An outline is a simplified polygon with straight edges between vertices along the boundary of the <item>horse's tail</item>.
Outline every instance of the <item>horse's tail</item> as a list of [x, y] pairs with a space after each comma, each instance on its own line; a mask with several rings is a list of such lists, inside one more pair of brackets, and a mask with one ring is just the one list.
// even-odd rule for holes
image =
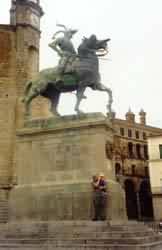
[[25, 102], [25, 98], [27, 95], [32, 85], [32, 81], [31, 81], [27, 82], [27, 83], [25, 87], [24, 93], [24, 97], [22, 98], [22, 102]]

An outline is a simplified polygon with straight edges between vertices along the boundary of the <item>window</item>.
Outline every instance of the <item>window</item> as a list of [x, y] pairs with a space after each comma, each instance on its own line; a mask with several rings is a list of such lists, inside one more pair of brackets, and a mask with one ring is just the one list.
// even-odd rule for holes
[[162, 145], [160, 144], [159, 146], [160, 158], [161, 160], [162, 158]]
[[136, 139], [139, 139], [139, 131], [136, 131], [135, 133]]
[[145, 176], [148, 177], [149, 177], [149, 170], [148, 166], [145, 166]]
[[143, 158], [141, 156], [141, 145], [140, 144], [136, 144], [136, 154], [138, 159], [139, 159]]
[[132, 173], [132, 175], [135, 175], [136, 171], [136, 165], [132, 165], [131, 167]]
[[120, 163], [116, 163], [115, 166], [115, 173], [116, 175], [121, 174], [121, 167]]
[[129, 158], [134, 158], [133, 148], [133, 144], [130, 142], [128, 142], [128, 152]]
[[143, 132], [143, 139], [146, 140], [146, 134], [147, 133]]
[[123, 136], [124, 136], [124, 128], [120, 128], [120, 135]]
[[28, 67], [28, 71], [30, 75], [31, 78], [38, 70], [39, 65], [38, 64], [39, 61], [38, 56], [38, 52], [36, 48], [32, 46], [30, 46], [29, 49], [29, 54]]
[[132, 130], [130, 129], [128, 129], [128, 137], [132, 137]]
[[144, 145], [144, 157], [147, 161], [148, 159], [148, 146], [146, 145]]

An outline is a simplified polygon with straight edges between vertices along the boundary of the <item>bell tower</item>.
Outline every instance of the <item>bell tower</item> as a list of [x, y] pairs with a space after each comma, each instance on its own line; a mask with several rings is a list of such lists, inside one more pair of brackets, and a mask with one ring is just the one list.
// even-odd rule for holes
[[[15, 26], [16, 34], [16, 76], [16, 87], [18, 100], [18, 104], [16, 114], [18, 123], [24, 119], [23, 113], [23, 105], [21, 102], [22, 97], [24, 94], [24, 89], [26, 82], [30, 80], [39, 70], [39, 57], [40, 35], [40, 20], [43, 14], [42, 8], [40, 6], [40, 0], [12, 0], [11, 4], [10, 17], [10, 25]], [[45, 109], [42, 105], [39, 100], [36, 100], [33, 108], [34, 116], [41, 116]]]
[[42, 9], [39, 4], [39, 0], [12, 0], [12, 3], [13, 7], [16, 3], [16, 25], [22, 26], [22, 25], [26, 26], [30, 26], [38, 31], [40, 31], [40, 19], [43, 14], [43, 13]]
[[39, 69], [39, 56], [40, 34], [40, 19], [43, 14], [43, 12], [39, 4], [39, 0], [12, 0], [11, 13], [11, 24], [16, 26], [16, 40], [17, 62], [17, 79], [18, 95], [22, 95], [23, 88], [24, 82], [33, 76]]

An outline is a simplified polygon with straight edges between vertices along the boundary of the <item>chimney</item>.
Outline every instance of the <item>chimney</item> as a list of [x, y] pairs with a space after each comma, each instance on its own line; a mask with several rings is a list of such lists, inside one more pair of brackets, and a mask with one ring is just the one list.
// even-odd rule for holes
[[140, 124], [145, 125], [146, 125], [146, 111], [145, 113], [143, 109], [141, 109], [141, 111], [139, 113]]
[[131, 111], [130, 107], [128, 111], [126, 114], [126, 121], [130, 122], [131, 123], [135, 123], [135, 114]]

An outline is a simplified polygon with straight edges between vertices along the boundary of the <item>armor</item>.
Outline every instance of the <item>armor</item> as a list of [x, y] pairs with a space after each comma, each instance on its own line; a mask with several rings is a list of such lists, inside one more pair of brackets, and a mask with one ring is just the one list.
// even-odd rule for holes
[[[60, 30], [55, 33], [53, 37], [53, 42], [49, 44], [50, 47], [57, 52], [60, 57], [59, 63], [58, 66], [58, 76], [59, 80], [61, 80], [61, 76], [65, 73], [69, 73], [73, 72], [73, 68], [72, 66], [74, 61], [76, 57], [76, 53], [75, 49], [71, 40], [73, 36], [77, 31], [77, 30], [68, 29], [66, 26], [59, 24], [56, 25], [64, 28], [64, 30]], [[59, 34], [63, 32], [63, 36], [61, 37], [57, 37], [58, 33]]]

